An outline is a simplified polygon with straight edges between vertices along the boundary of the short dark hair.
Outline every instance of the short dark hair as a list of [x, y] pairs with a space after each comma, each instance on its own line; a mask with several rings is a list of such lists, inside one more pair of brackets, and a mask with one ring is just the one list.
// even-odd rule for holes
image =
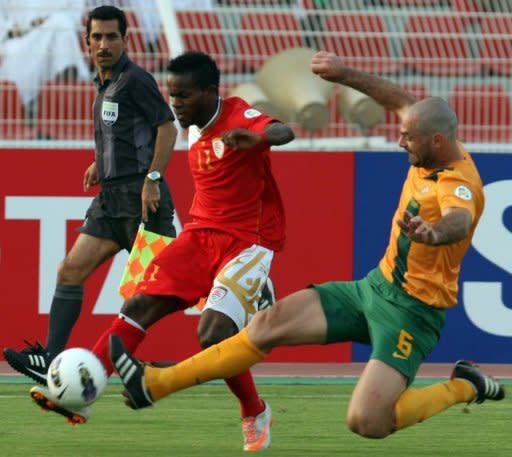
[[167, 66], [167, 72], [174, 74], [191, 74], [194, 82], [200, 89], [206, 89], [211, 86], [219, 87], [220, 79], [220, 72], [214, 59], [207, 54], [197, 51], [188, 51], [172, 59]]
[[113, 6], [107, 5], [103, 5], [105, 6], [100, 6], [90, 11], [88, 15], [86, 26], [86, 40], [89, 45], [89, 36], [91, 28], [91, 23], [93, 19], [103, 21], [114, 20], [118, 21], [119, 30], [123, 38], [125, 37], [127, 28], [127, 22], [126, 17], [123, 11]]

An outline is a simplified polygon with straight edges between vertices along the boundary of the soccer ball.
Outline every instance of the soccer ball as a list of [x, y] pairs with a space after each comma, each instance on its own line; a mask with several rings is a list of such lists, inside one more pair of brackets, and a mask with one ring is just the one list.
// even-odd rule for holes
[[106, 386], [108, 377], [105, 369], [102, 363], [91, 351], [81, 348], [71, 348], [60, 353], [50, 364], [47, 375], [47, 382], [49, 391], [51, 395], [55, 400], [57, 404], [63, 407], [73, 409], [79, 409], [91, 404], [100, 397]]

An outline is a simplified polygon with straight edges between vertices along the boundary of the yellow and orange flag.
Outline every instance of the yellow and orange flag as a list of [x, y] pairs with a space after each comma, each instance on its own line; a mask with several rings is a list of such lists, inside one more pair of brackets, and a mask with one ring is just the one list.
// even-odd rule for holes
[[146, 268], [154, 257], [173, 241], [174, 238], [158, 234], [145, 229], [144, 223], [141, 223], [139, 228], [120, 282], [119, 291], [120, 295], [125, 299], [130, 298], [134, 293], [138, 282], [142, 279]]

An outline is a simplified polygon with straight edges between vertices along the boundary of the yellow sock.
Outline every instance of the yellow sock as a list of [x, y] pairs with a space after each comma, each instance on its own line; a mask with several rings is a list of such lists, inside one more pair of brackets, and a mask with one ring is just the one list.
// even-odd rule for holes
[[225, 340], [202, 351], [172, 367], [160, 368], [146, 367], [144, 372], [146, 385], [155, 401], [160, 399], [176, 391], [214, 379], [225, 379], [239, 374], [265, 358], [266, 354], [257, 348], [250, 340], [245, 329]]
[[420, 389], [409, 388], [400, 396], [395, 407], [395, 429], [399, 430], [422, 421], [434, 415], [455, 404], [465, 402], [469, 402], [474, 399], [476, 394], [472, 385], [464, 380], [454, 379], [443, 383], [440, 383]]

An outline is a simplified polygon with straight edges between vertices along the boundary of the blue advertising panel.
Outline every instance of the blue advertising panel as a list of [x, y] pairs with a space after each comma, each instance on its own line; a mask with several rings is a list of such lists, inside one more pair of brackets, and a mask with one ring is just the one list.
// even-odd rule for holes
[[[475, 154], [473, 156], [482, 176], [486, 201], [486, 206], [471, 246], [463, 263], [459, 284], [459, 304], [447, 312], [447, 319], [439, 344], [427, 360], [431, 362], [452, 362], [460, 358], [470, 359], [481, 363], [510, 363], [512, 359], [512, 154]], [[396, 208], [401, 189], [409, 164], [405, 153], [374, 153], [356, 152], [355, 158], [354, 278], [361, 278], [372, 268], [376, 266], [383, 254], [389, 238], [391, 219]], [[354, 344], [352, 357], [354, 361], [366, 361], [371, 353], [367, 346]]]

